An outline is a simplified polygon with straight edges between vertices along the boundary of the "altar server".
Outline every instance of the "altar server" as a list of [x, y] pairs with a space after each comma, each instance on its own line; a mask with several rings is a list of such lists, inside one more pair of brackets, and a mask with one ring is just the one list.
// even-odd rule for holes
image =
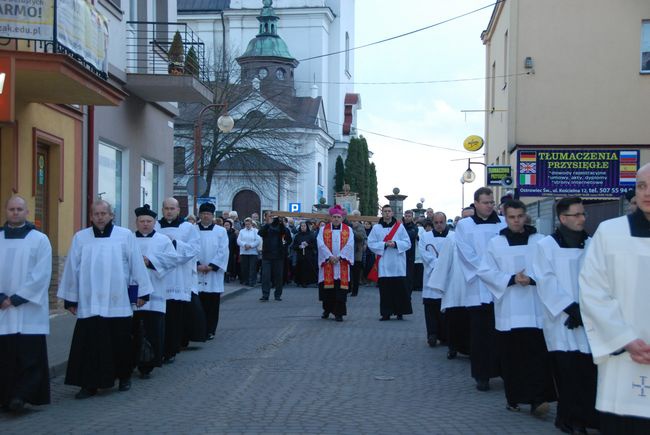
[[534, 273], [537, 278], [537, 292], [544, 307], [544, 336], [553, 364], [553, 373], [558, 393], [558, 404], [555, 422], [556, 427], [567, 433], [585, 433], [588, 427], [599, 428], [599, 418], [595, 409], [597, 370], [593, 360], [580, 314], [578, 277], [590, 239], [584, 230], [586, 214], [580, 197], [567, 197], [559, 200], [556, 205], [556, 213], [560, 224], [553, 234], [544, 238], [538, 243], [534, 263]]
[[494, 298], [495, 325], [497, 332], [497, 341], [508, 411], [519, 411], [519, 404], [531, 404], [531, 413], [537, 416], [545, 415], [549, 409], [548, 402], [556, 399], [552, 380], [550, 360], [544, 339], [542, 328], [543, 322], [543, 308], [536, 291], [536, 283], [533, 271], [533, 258], [537, 244], [544, 236], [538, 234], [535, 228], [526, 224], [526, 206], [519, 200], [510, 200], [502, 204], [508, 227], [500, 231], [500, 235], [491, 239], [487, 244], [486, 251], [477, 274], [492, 294]]
[[26, 220], [29, 212], [25, 199], [19, 196], [13, 196], [6, 203], [6, 222], [0, 229], [0, 406], [7, 407], [14, 412], [22, 410], [25, 404], [42, 405], [50, 403], [49, 371], [47, 354], [46, 337], [49, 333], [48, 289], [50, 284], [52, 263], [52, 250], [47, 236], [36, 230], [34, 225]]
[[[147, 268], [153, 291], [148, 302], [134, 311], [133, 334], [136, 342], [134, 348], [134, 362], [140, 372], [141, 378], [148, 379], [154, 367], [161, 367], [164, 341], [164, 333], [166, 305], [166, 295], [164, 277], [176, 266], [176, 254], [172, 243], [169, 238], [160, 234], [154, 230], [157, 215], [147, 203], [143, 206], [135, 209], [137, 231], [135, 233], [137, 243], [141, 251], [144, 263]], [[144, 362], [139, 360], [142, 336], [151, 344], [153, 351], [153, 357], [151, 361]]]
[[163, 362], [168, 363], [174, 362], [176, 356], [187, 339], [190, 332], [196, 332], [200, 329], [198, 336], [193, 338], [205, 341], [205, 317], [198, 301], [198, 296], [195, 295], [199, 304], [199, 311], [193, 310], [192, 295], [197, 292], [196, 260], [200, 250], [200, 236], [195, 226], [180, 217], [180, 208], [178, 202], [175, 198], [171, 197], [163, 200], [163, 218], [159, 220], [156, 230], [170, 239], [176, 251], [176, 266], [164, 277], [167, 303], [166, 304], [164, 354]]
[[113, 207], [105, 200], [99, 200], [90, 205], [92, 227], [81, 230], [74, 235], [67, 257], [57, 296], [64, 300], [65, 308], [77, 316], [66, 374], [65, 383], [82, 387], [75, 397], [81, 400], [95, 395], [98, 388], [109, 388], [114, 385], [115, 379], [119, 379], [119, 391], [128, 391], [131, 386], [130, 378], [132, 369], [132, 309], [128, 290], [129, 284], [138, 286], [136, 304], [142, 307], [152, 292], [151, 283], [134, 235], [130, 230], [113, 224]]
[[319, 274], [318, 278], [319, 284], [319, 298], [322, 302], [323, 311], [322, 318], [327, 319], [330, 313], [334, 315], [337, 322], [343, 321], [343, 316], [347, 315], [347, 295], [351, 290], [350, 286], [351, 274], [351, 266], [354, 262], [354, 234], [351, 228], [342, 222], [346, 212], [339, 204], [329, 209], [331, 220], [318, 234], [317, 239]]
[[229, 240], [227, 232], [224, 227], [213, 224], [215, 206], [211, 203], [203, 203], [199, 209], [199, 216], [200, 220], [197, 224], [200, 236], [200, 251], [197, 263], [199, 296], [205, 314], [207, 340], [213, 340], [219, 320], [220, 298], [224, 290], [225, 271], [228, 265], [229, 255]]
[[580, 305], [582, 317], [594, 360], [598, 367], [598, 377], [596, 407], [601, 413], [601, 434], [649, 434], [650, 429], [650, 317], [647, 312], [650, 305], [650, 293], [647, 279], [650, 268], [650, 163], [638, 169], [636, 183], [636, 196], [638, 208], [633, 214], [601, 222], [585, 255], [584, 265], [580, 275]]
[[494, 326], [494, 308], [492, 295], [484, 283], [477, 276], [489, 240], [498, 235], [505, 226], [503, 221], [496, 212], [493, 191], [489, 188], [481, 187], [474, 194], [474, 202], [475, 214], [469, 218], [461, 219], [458, 223], [456, 229], [456, 243], [467, 290], [465, 303], [469, 310], [471, 333], [471, 375], [476, 381], [476, 388], [480, 391], [489, 391], [489, 378], [500, 376], [499, 361], [496, 343], [496, 332]]
[[380, 295], [380, 321], [390, 320], [391, 315], [396, 315], [398, 320], [402, 320], [404, 314], [412, 314], [412, 308], [410, 298], [410, 291], [406, 287], [406, 252], [411, 248], [411, 242], [408, 234], [401, 223], [394, 218], [392, 209], [390, 205], [383, 205], [382, 210], [382, 217], [379, 222], [373, 226], [368, 238], [368, 248], [376, 255], [375, 264], [368, 277], [377, 276]]

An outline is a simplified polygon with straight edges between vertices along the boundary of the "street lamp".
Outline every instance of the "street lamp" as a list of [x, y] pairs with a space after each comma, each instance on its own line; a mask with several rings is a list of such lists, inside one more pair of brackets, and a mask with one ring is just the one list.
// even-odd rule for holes
[[194, 200], [194, 211], [196, 214], [197, 208], [198, 186], [199, 182], [198, 159], [202, 147], [201, 140], [202, 117], [207, 110], [211, 108], [223, 108], [225, 113], [217, 119], [217, 126], [221, 132], [226, 133], [230, 132], [234, 126], [234, 119], [228, 114], [227, 107], [227, 103], [220, 104], [218, 103], [213, 103], [205, 106], [199, 113], [194, 129]]
[[471, 169], [471, 164], [479, 164], [484, 166], [488, 166], [485, 163], [481, 162], [472, 162], [471, 159], [468, 159], [468, 166], [466, 170], [463, 174], [462, 177], [463, 183], [471, 183], [476, 179], [476, 175]]

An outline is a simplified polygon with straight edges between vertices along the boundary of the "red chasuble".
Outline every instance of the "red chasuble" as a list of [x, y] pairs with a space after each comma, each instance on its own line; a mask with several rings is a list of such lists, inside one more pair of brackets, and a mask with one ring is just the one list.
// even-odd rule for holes
[[[349, 263], [346, 259], [340, 258], [340, 285], [341, 289], [349, 289]], [[324, 289], [330, 289], [334, 288], [334, 265], [327, 261], [323, 264], [324, 272]], [[327, 224], [323, 229], [323, 240], [326, 247], [332, 252], [332, 235], [333, 233], [331, 224]], [[341, 228], [341, 239], [339, 248], [341, 251], [347, 243], [350, 236], [350, 227], [342, 223]]]

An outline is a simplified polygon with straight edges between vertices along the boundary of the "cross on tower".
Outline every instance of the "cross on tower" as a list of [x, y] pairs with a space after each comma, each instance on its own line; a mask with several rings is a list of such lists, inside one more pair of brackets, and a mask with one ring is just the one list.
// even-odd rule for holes
[[633, 381], [632, 386], [634, 388], [638, 388], [640, 389], [639, 396], [642, 397], [648, 397], [645, 393], [646, 389], [650, 389], [650, 385], [646, 385], [645, 381], [646, 383], [647, 376], [640, 376], [641, 381], [640, 384], [635, 384]]

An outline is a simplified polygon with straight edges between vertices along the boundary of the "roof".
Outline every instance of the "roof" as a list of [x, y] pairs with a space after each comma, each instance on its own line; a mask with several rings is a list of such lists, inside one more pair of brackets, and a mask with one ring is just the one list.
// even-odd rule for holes
[[276, 171], [282, 171], [297, 172], [297, 170], [265, 154], [261, 151], [257, 149], [251, 149], [226, 159], [218, 163], [216, 169], [218, 171]]
[[177, 0], [177, 9], [178, 13], [187, 13], [210, 12], [220, 12], [230, 8], [230, 0]]

